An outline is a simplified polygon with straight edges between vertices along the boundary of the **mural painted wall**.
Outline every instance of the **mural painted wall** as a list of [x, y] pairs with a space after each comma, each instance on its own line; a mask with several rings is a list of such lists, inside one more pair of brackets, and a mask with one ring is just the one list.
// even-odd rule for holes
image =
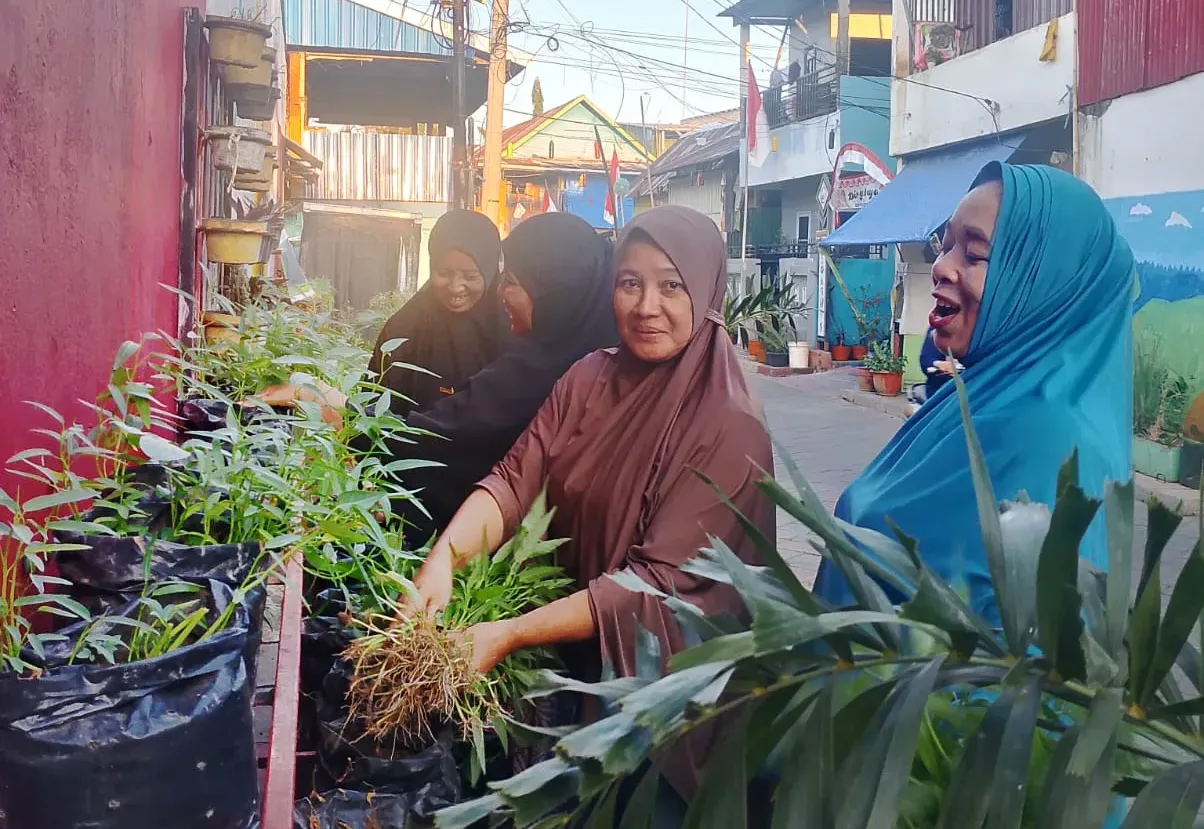
[[1171, 371], [1188, 380], [1195, 389], [1204, 390], [1204, 190], [1107, 199], [1108, 208], [1133, 250], [1138, 263], [1138, 286], [1134, 307], [1134, 330], [1137, 344], [1156, 345], [1160, 358]]

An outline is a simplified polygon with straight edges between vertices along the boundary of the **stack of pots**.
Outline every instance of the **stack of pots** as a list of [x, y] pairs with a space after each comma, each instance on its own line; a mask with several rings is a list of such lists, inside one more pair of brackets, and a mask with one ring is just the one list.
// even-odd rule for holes
[[272, 35], [271, 27], [254, 21], [211, 15], [206, 20], [210, 43], [210, 59], [220, 65], [226, 93], [237, 105], [239, 117], [260, 121], [271, 119], [280, 96], [280, 88], [274, 84], [277, 52], [265, 44]]

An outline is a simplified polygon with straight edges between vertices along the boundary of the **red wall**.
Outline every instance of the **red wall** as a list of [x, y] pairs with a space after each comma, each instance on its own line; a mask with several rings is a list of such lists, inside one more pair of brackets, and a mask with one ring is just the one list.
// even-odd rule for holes
[[[158, 329], [176, 331], [176, 299], [159, 284], [177, 284], [180, 200], [180, 152], [184, 6], [199, 3], [165, 0], [0, 0], [0, 413], [0, 463], [35, 441], [28, 429], [49, 423], [22, 400], [35, 400], [78, 415], [77, 398], [94, 398], [104, 387], [119, 343]], [[12, 491], [16, 481], [0, 472], [0, 484]]]
[[1204, 72], [1204, 4], [1199, 0], [1080, 0], [1078, 7], [1078, 47], [1080, 78], [1080, 104], [1085, 106], [1173, 82], [1193, 73]]

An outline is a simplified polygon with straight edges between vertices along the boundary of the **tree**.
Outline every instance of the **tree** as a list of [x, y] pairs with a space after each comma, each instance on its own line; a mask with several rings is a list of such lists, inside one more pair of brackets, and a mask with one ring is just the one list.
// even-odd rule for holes
[[540, 82], [538, 78], [536, 78], [533, 85], [531, 94], [532, 100], [532, 115], [538, 117], [544, 113], [544, 98]]

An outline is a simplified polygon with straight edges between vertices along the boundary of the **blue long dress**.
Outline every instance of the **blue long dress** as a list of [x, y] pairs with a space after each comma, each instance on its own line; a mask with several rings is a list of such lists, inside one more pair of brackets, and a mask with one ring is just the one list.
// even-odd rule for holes
[[[1003, 193], [981, 307], [968, 352], [961, 361], [974, 424], [982, 444], [997, 497], [1012, 500], [1023, 490], [1034, 500], [1053, 504], [1059, 466], [1078, 447], [1081, 482], [1088, 494], [1102, 495], [1106, 482], [1131, 478], [1132, 402], [1132, 294], [1135, 276], [1133, 256], [1098, 196], [1083, 182], [1055, 168], [995, 164], [987, 166], [976, 181], [1001, 180]], [[902, 428], [838, 501], [835, 515], [855, 525], [889, 534], [887, 516], [918, 541], [919, 552], [927, 564], [951, 583], [968, 588], [973, 609], [997, 625], [998, 615], [985, 557], [955, 384], [945, 384]], [[841, 574], [825, 560], [817, 576], [816, 593], [836, 607], [852, 603], [852, 596]], [[1081, 552], [1097, 569], [1107, 569], [1107, 551], [1101, 516], [1092, 527]]]

